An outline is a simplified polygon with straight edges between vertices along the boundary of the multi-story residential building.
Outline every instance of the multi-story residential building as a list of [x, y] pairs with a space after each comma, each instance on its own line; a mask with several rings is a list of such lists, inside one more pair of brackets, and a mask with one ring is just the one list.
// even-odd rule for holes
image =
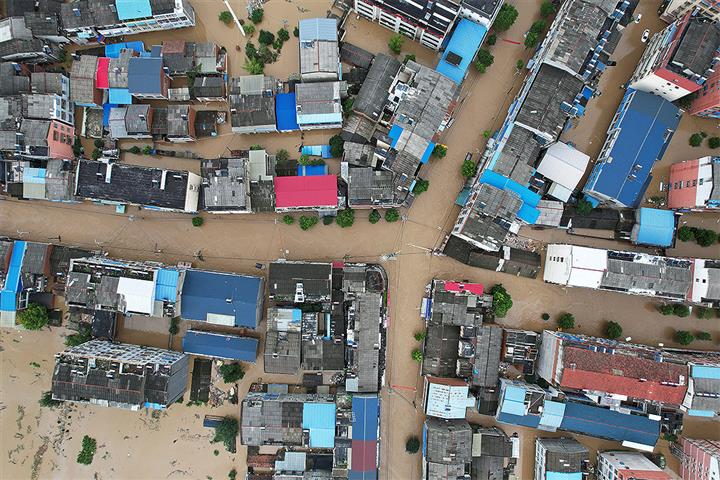
[[195, 125], [196, 110], [187, 105], [170, 105], [166, 108], [165, 122], [165, 130], [164, 135], [168, 142], [181, 143], [195, 141], [196, 136]]
[[687, 110], [689, 114], [710, 118], [720, 118], [720, 68], [715, 73], [711, 75], [698, 91], [695, 92], [695, 97]]
[[[42, 28], [44, 24], [41, 17], [39, 23], [34, 21], [35, 17], [29, 17], [19, 16], [0, 19], [0, 60], [27, 63], [53, 63], [59, 61], [61, 48], [58, 44], [44, 38], [42, 34], [47, 32]], [[57, 21], [55, 21], [55, 32], [57, 35]], [[51, 34], [48, 38], [55, 38]]]
[[552, 480], [557, 478], [570, 479], [581, 479], [589, 464], [589, 449], [573, 438], [560, 437], [562, 438], [537, 438], [535, 444], [535, 480]]
[[296, 85], [295, 93], [296, 111], [296, 120], [301, 130], [342, 128], [342, 123], [341, 82], [329, 82], [305, 83]]
[[34, 242], [1, 240], [0, 245], [0, 326], [15, 328], [17, 312], [28, 307], [34, 293], [44, 292], [51, 276], [50, 267], [50, 260], [53, 247], [48, 244]]
[[64, 123], [68, 125], [74, 125], [74, 109], [68, 108], [71, 104], [68, 99], [64, 99], [60, 96], [55, 94], [22, 94], [23, 110], [26, 118], [41, 120], [56, 120]]
[[299, 41], [300, 75], [303, 82], [322, 81], [334, 81], [339, 80], [341, 72], [338, 41], [337, 20], [330, 18], [314, 18], [299, 20]]
[[689, 13], [652, 37], [629, 82], [631, 88], [660, 96], [669, 101], [674, 101], [699, 90], [714, 71], [714, 67], [720, 60], [720, 25], [707, 19]]
[[689, 13], [699, 16], [703, 16], [717, 22], [720, 21], [720, 1], [714, 0], [669, 0], [661, 16], [661, 18], [669, 23], [684, 16]]
[[142, 408], [164, 409], [176, 402], [184, 393], [187, 385], [189, 357], [182, 353], [156, 348], [97, 340], [92, 340], [78, 346], [70, 348], [56, 355], [52, 381], [52, 399], [57, 400], [89, 403], [97, 405], [123, 408], [136, 411]]
[[705, 156], [699, 159], [685, 161], [676, 163], [671, 166], [669, 179], [667, 184], [668, 194], [668, 207], [672, 209], [685, 210], [710, 210], [720, 208], [720, 157]]
[[[644, 92], [628, 89], [608, 129], [606, 139], [602, 149], [583, 191], [587, 199], [596, 205], [603, 203], [621, 208], [628, 207], [635, 208], [640, 204], [652, 178], [651, 171], [656, 162], [662, 158], [679, 124], [682, 114], [682, 110], [661, 97]], [[642, 139], [640, 145], [637, 139]]]
[[681, 437], [680, 442], [682, 451], [678, 452], [681, 462], [681, 476], [683, 480], [715, 480], [720, 478], [720, 441], [714, 440], [696, 439]]
[[57, 120], [43, 120], [24, 118], [21, 123], [16, 137], [15, 152], [23, 157], [29, 158], [46, 159], [52, 158], [63, 159], [69, 159], [74, 158], [72, 147], [74, 140], [74, 127]]
[[660, 480], [671, 480], [671, 476], [656, 465], [643, 454], [638, 452], [620, 451], [608, 451], [599, 453], [598, 454], [596, 474], [598, 480], [639, 480], [643, 479]]
[[70, 88], [71, 100], [76, 106], [91, 107], [100, 107], [103, 103], [103, 92], [96, 85], [98, 57], [91, 55], [83, 55], [78, 59], [73, 60], [70, 73]]
[[152, 0], [131, 1], [127, 0], [79, 0], [63, 4], [60, 14], [63, 26], [68, 38], [75, 43], [84, 44], [92, 42], [103, 37], [111, 37], [153, 31], [190, 27], [195, 25], [195, 13], [188, 0], [174, 0], [170, 1]]
[[467, 478], [471, 470], [473, 433], [469, 424], [464, 418], [451, 420], [428, 417], [423, 426], [423, 473], [422, 478], [429, 480], [436, 480], [454, 478]]
[[167, 99], [168, 94], [168, 90], [171, 80], [170, 76], [166, 73], [163, 67], [163, 60], [159, 57], [133, 57], [129, 59], [128, 78], [128, 86], [130, 94], [134, 97], [141, 100], [152, 99]]
[[277, 88], [277, 82], [273, 77], [261, 75], [249, 75], [230, 79], [229, 98], [230, 116], [233, 133], [245, 134], [252, 133], [268, 133], [277, 131], [275, 105], [275, 95]]
[[70, 98], [70, 78], [61, 73], [55, 72], [34, 72], [31, 76], [30, 86], [33, 94], [53, 95], [53, 118], [63, 121], [74, 126], [74, 105]]

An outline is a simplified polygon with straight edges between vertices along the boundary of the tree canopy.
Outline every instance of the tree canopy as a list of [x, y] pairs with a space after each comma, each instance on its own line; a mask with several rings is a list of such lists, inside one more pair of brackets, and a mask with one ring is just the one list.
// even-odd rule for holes
[[20, 325], [29, 330], [38, 330], [44, 328], [47, 324], [49, 319], [47, 309], [45, 306], [35, 303], [30, 303], [26, 309], [17, 312], [17, 320]]
[[502, 318], [505, 317], [513, 305], [512, 297], [507, 291], [502, 284], [496, 284], [491, 288], [490, 293], [493, 297], [492, 308], [496, 317]]
[[494, 30], [502, 32], [508, 30], [515, 22], [518, 16], [518, 11], [512, 4], [504, 3], [499, 11], [494, 23], [492, 27]]

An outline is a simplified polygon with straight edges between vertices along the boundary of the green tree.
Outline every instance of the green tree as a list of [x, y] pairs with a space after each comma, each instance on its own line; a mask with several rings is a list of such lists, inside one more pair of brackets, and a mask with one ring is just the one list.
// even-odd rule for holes
[[153, 147], [149, 145], [145, 145], [147, 146], [143, 147], [142, 152], [145, 155], [151, 155], [153, 152]]
[[525, 67], [525, 63], [524, 60], [520, 59], [518, 59], [516, 63], [516, 70], [520, 71]]
[[243, 24], [242, 26], [243, 30], [247, 36], [251, 37], [255, 32], [256, 30], [254, 25], [249, 23], [247, 24]]
[[487, 68], [485, 65], [478, 63], [480, 62], [475, 62], [474, 65], [475, 69], [476, 67], [477, 72], [482, 74], [486, 73]]
[[422, 330], [417, 332], [414, 334], [414, 339], [417, 341], [421, 342], [425, 340], [427, 333], [427, 331], [426, 330]]
[[239, 428], [237, 419], [230, 417], [224, 417], [222, 421], [215, 428], [215, 435], [211, 443], [222, 442], [228, 451], [231, 449], [238, 435]]
[[543, 313], [541, 316], [542, 320], [547, 321], [550, 319], [550, 314], [548, 313]]
[[434, 148], [432, 154], [434, 156], [441, 159], [445, 157], [447, 153], [447, 146], [442, 144], [436, 144]]
[[394, 34], [390, 39], [388, 43], [388, 47], [392, 52], [396, 54], [400, 54], [403, 45], [405, 40], [401, 34]]
[[477, 167], [476, 163], [471, 160], [464, 160], [461, 166], [461, 176], [468, 178], [474, 177], [477, 172]]
[[413, 193], [417, 195], [418, 195], [428, 190], [429, 186], [429, 181], [427, 180], [421, 179], [417, 179], [417, 180], [413, 189]]
[[284, 28], [281, 28], [276, 32], [277, 38], [284, 42], [288, 41], [290, 37], [288, 30]]
[[301, 154], [299, 159], [298, 162], [300, 165], [305, 166], [310, 164], [310, 159], [309, 155], [305, 154]]
[[700, 229], [696, 234], [696, 241], [698, 245], [705, 247], [712, 245], [716, 243], [718, 239], [718, 235], [715, 231], [706, 229]]
[[492, 135], [490, 130], [484, 130], [483, 132], [483, 136], [485, 139], [489, 139], [491, 136]]
[[293, 216], [289, 214], [285, 214], [283, 217], [283, 223], [285, 223], [287, 225], [292, 225], [294, 222], [295, 221]]
[[691, 241], [695, 240], [696, 236], [696, 229], [685, 225], [682, 225], [677, 231], [677, 238], [684, 242]]
[[281, 149], [276, 152], [276, 161], [281, 163], [284, 162], [288, 161], [289, 157], [289, 152], [285, 149]]
[[295, 25], [293, 32], [294, 37], [298, 38], [299, 36], [299, 28], [296, 26]]
[[715, 136], [708, 138], [708, 144], [709, 148], [713, 149], [717, 149], [720, 145], [720, 137]]
[[690, 308], [686, 305], [681, 303], [677, 303], [673, 305], [673, 313], [677, 316], [683, 318], [688, 317], [690, 314]]
[[340, 135], [333, 135], [329, 140], [330, 148], [331, 146], [330, 152], [333, 157], [336, 158], [342, 157], [344, 152], [344, 141]]
[[259, 33], [258, 42], [263, 45], [270, 45], [274, 42], [275, 38], [274, 34], [271, 32], [264, 30], [261, 29]]
[[564, 312], [566, 313], [561, 314], [557, 322], [559, 327], [564, 330], [567, 330], [575, 328], [575, 320], [574, 315], [568, 312]]
[[666, 316], [674, 314], [674, 309], [672, 304], [664, 304], [659, 307], [659, 311], [661, 314]]
[[513, 305], [513, 301], [511, 295], [507, 291], [502, 284], [495, 284], [490, 290], [490, 294], [493, 296], [492, 307], [496, 317], [500, 318], [504, 318]]
[[45, 306], [35, 303], [30, 303], [27, 308], [24, 309], [17, 312], [17, 322], [27, 330], [39, 330], [43, 328], [47, 325], [49, 319], [47, 309]]
[[702, 144], [703, 138], [703, 136], [699, 133], [694, 133], [689, 137], [689, 142], [690, 146], [694, 147], [698, 147]]
[[410, 61], [416, 61], [416, 55], [411, 53], [412, 54], [406, 54], [404, 58], [403, 63], [406, 64]]
[[228, 479], [231, 480], [236, 480], [237, 476], [237, 471], [234, 467], [228, 474]]
[[257, 49], [253, 43], [249, 41], [248, 41], [245, 46], [245, 54], [248, 60], [258, 59], [258, 54]]
[[423, 359], [423, 354], [420, 349], [415, 348], [411, 353], [411, 358], [416, 361], [416, 362], [421, 363]]
[[593, 205], [584, 197], [578, 200], [576, 209], [578, 214], [585, 216], [589, 215], [593, 209]]
[[502, 6], [493, 24], [492, 28], [496, 31], [502, 32], [508, 30], [515, 22], [518, 16], [518, 12], [516, 8], [512, 5], [506, 3], [502, 5]]
[[527, 49], [533, 48], [537, 45], [538, 41], [539, 38], [537, 33], [533, 32], [528, 32], [525, 37], [524, 44]]
[[341, 228], [345, 228], [353, 226], [355, 215], [355, 211], [351, 208], [346, 208], [340, 211], [339, 211], [336, 217], [336, 222]]
[[335, 217], [328, 215], [326, 216], [324, 216], [322, 220], [324, 226], [325, 225], [330, 225], [334, 223], [335, 219]]
[[308, 230], [317, 224], [319, 220], [317, 216], [308, 216], [302, 215], [299, 219], [299, 224], [301, 229], [305, 231]]
[[400, 215], [399, 211], [395, 208], [390, 208], [385, 211], [385, 219], [387, 222], [392, 223], [396, 222], [400, 219]]
[[95, 439], [85, 434], [82, 441], [82, 448], [77, 457], [77, 463], [88, 465], [92, 463], [95, 452], [97, 447], [97, 443]]
[[703, 331], [701, 331], [696, 333], [695, 337], [699, 340], [704, 341], [710, 341], [712, 340], [712, 336], [709, 332]]
[[712, 309], [700, 306], [699, 306], [695, 308], [697, 318], [702, 319], [709, 319], [713, 317], [714, 316], [713, 311]]
[[265, 45], [261, 45], [258, 51], [258, 60], [262, 62], [265, 65], [273, 63], [277, 58], [277, 53], [273, 52], [269, 47]]
[[476, 61], [482, 65], [489, 66], [494, 63], [494, 57], [489, 50], [481, 48], [478, 52], [476, 57]]
[[91, 328], [89, 324], [85, 323], [81, 323], [78, 328], [77, 333], [66, 336], [65, 341], [65, 345], [68, 347], [73, 347], [82, 344], [91, 340]]
[[238, 363], [226, 363], [219, 367], [218, 371], [223, 379], [224, 383], [235, 383], [243, 378], [245, 374], [244, 368]]
[[279, 52], [281, 50], [284, 43], [278, 38], [276, 38], [272, 44], [273, 48]]
[[694, 341], [695, 339], [694, 335], [687, 331], [677, 330], [675, 334], [674, 338], [676, 342], [682, 345], [688, 345]]
[[556, 12], [556, 8], [555, 7], [551, 1], [546, 1], [544, 2], [543, 2], [540, 9], [540, 13], [543, 18], [546, 18], [552, 15]]
[[227, 25], [229, 25], [233, 20], [232, 14], [228, 11], [221, 11], [219, 15], [219, 20]]
[[62, 404], [64, 402], [57, 400], [52, 399], [52, 391], [45, 391], [38, 402], [41, 407], [46, 407], [53, 408]]
[[257, 150], [263, 150], [264, 148], [262, 145], [258, 144], [254, 144], [250, 146], [249, 149], [250, 150], [256, 151]]
[[102, 153], [99, 149], [95, 148], [92, 152], [91, 154], [91, 158], [94, 160], [95, 160], [99, 159], [102, 155]]
[[195, 227], [201, 227], [204, 223], [204, 218], [202, 217], [196, 216], [192, 218], [192, 225]]
[[531, 26], [529, 31], [532, 32], [536, 33], [539, 35], [544, 31], [547, 25], [546, 21], [541, 19], [534, 22]]
[[420, 441], [418, 437], [416, 436], [411, 436], [411, 437], [407, 439], [405, 449], [407, 453], [412, 454], [417, 454], [420, 449]]
[[613, 321], [608, 321], [606, 325], [605, 332], [607, 338], [612, 339], [616, 339], [621, 337], [623, 332], [622, 326], [618, 323]]
[[382, 218], [380, 213], [379, 213], [377, 209], [372, 209], [369, 215], [369, 221], [371, 224], [375, 224], [379, 222]]
[[104, 141], [101, 139], [95, 139], [93, 143], [96, 148], [101, 149], [104, 147]]
[[252, 22], [253, 23], [257, 25], [258, 24], [262, 22], [264, 15], [264, 10], [261, 8], [254, 8], [249, 17]]
[[250, 74], [255, 75], [263, 74], [264, 70], [264, 64], [260, 61], [256, 59], [248, 59], [243, 66], [243, 69]]
[[488, 36], [486, 40], [486, 43], [491, 46], [495, 45], [497, 41], [497, 35], [493, 33]]

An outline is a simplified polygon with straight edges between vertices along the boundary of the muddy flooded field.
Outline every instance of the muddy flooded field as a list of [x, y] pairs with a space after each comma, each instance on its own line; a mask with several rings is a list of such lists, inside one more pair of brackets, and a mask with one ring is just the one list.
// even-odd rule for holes
[[[530, 54], [522, 45], [523, 34], [536, 19], [540, 0], [514, 1], [521, 14], [516, 23], [491, 49], [496, 61], [483, 76], [472, 70], [463, 86], [461, 101], [454, 124], [441, 141], [449, 146], [447, 158], [432, 160], [422, 175], [430, 181], [430, 190], [418, 197], [404, 222], [369, 224], [365, 211], [356, 211], [356, 224], [349, 229], [319, 225], [308, 231], [280, 223], [277, 215], [220, 216], [203, 214], [205, 225], [195, 229], [187, 215], [153, 212], [130, 206], [124, 215], [114, 213], [114, 208], [87, 203], [72, 205], [0, 200], [0, 234], [35, 241], [57, 241], [130, 259], [148, 259], [172, 264], [190, 260], [196, 267], [257, 274], [253, 264], [281, 259], [330, 261], [344, 258], [362, 262], [382, 262], [390, 278], [390, 317], [386, 387], [382, 394], [381, 479], [420, 479], [420, 456], [403, 452], [407, 436], [420, 434], [422, 418], [419, 367], [409, 353], [418, 346], [412, 334], [424, 326], [418, 310], [425, 287], [434, 277], [504, 285], [514, 297], [514, 305], [503, 325], [532, 329], [555, 328], [554, 317], [566, 311], [576, 314], [578, 333], [601, 334], [607, 319], [621, 322], [625, 335], [638, 342], [671, 345], [675, 328], [710, 331], [716, 341], [693, 344], [698, 349], [719, 348], [720, 328], [717, 321], [660, 316], [656, 303], [640, 297], [578, 289], [563, 289], [541, 282], [473, 268], [428, 253], [439, 246], [459, 213], [453, 203], [463, 181], [458, 169], [467, 152], [478, 154], [484, 147], [483, 130], [497, 130], [523, 78], [514, 69], [517, 59], [527, 60]], [[234, 456], [210, 441], [212, 433], [201, 426], [204, 414], [239, 415], [239, 407], [228, 403], [215, 409], [178, 404], [161, 413], [135, 412], [71, 404], [54, 409], [42, 408], [36, 402], [50, 386], [54, 354], [63, 349], [63, 327], [40, 332], [0, 332], [2, 376], [0, 418], [3, 433], [1, 478], [40, 478], [225, 479], [233, 467], [243, 479], [245, 452], [241, 445]], [[220, 1], [193, 0], [198, 22], [196, 29], [140, 35], [148, 46], [166, 39], [211, 40], [228, 48], [230, 75], [243, 74], [244, 57], [234, 48], [247, 42], [234, 25], [226, 26], [216, 18], [225, 7]], [[228, 125], [221, 126], [218, 137], [171, 148], [191, 149], [203, 158], [214, 158], [259, 143], [272, 153], [281, 147], [296, 153], [301, 144], [324, 144], [335, 131], [247, 136], [232, 135]], [[619, 64], [608, 72], [602, 96], [590, 106], [587, 117], [567, 135], [591, 156], [597, 154], [622, 93], [618, 86], [632, 69]], [[327, 1], [271, 0], [264, 5], [266, 19], [259, 27], [273, 32], [286, 25], [290, 31], [300, 18], [325, 15], [331, 4]], [[391, 32], [371, 23], [351, 17], [345, 39], [371, 51], [386, 53]], [[629, 64], [641, 54], [639, 36], [644, 28], [661, 29], [663, 23], [653, 20], [658, 1], [643, 1], [640, 8], [648, 24], [631, 25], [621, 44]], [[135, 319], [121, 326], [122, 340], [157, 346], [168, 345], [167, 326], [134, 324]], [[298, 70], [297, 40], [291, 36], [277, 62], [265, 70], [283, 80]], [[674, 161], [703, 152], [687, 148], [687, 132], [712, 126], [685, 119], [666, 156]], [[126, 154], [124, 162], [199, 171], [199, 161]], [[254, 380], [297, 383], [297, 377], [264, 375], [261, 352], [256, 365], [250, 366], [238, 389], [242, 397]], [[518, 430], [523, 446], [519, 478], [531, 478], [535, 431], [507, 428], [508, 434]], [[85, 433], [98, 439], [98, 451], [92, 466], [84, 467], [74, 461]], [[438, 55], [407, 40], [400, 57], [413, 52], [420, 62], [433, 66]], [[693, 435], [716, 438], [720, 433], [712, 422], [694, 422], [688, 426]], [[562, 241], [562, 232], [522, 232], [543, 242]], [[592, 449], [618, 447], [613, 443], [582, 438]], [[243, 1], [231, 0], [231, 7], [240, 15], [247, 6]], [[470, 420], [489, 425], [493, 419], [476, 415]], [[720, 257], [720, 251], [705, 249], [697, 254]], [[545, 311], [553, 317], [546, 323], [540, 317]], [[176, 336], [172, 346], [180, 348], [180, 339]], [[393, 261], [382, 260], [393, 253]]]

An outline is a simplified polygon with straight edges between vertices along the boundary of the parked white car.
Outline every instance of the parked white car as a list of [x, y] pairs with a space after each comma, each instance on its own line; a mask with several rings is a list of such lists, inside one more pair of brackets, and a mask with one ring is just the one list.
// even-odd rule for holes
[[646, 43], [650, 35], [650, 33], [649, 29], [645, 29], [642, 35], [641, 41], [644, 43]]
[[634, 21], [637, 24], [639, 24], [642, 18], [642, 14], [638, 14]]

